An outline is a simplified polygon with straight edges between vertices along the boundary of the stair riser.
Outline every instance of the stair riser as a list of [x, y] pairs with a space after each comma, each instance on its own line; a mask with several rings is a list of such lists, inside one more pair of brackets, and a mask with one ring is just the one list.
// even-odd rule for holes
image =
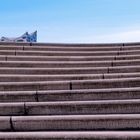
[[25, 50], [36, 51], [34, 50], [39, 51], [106, 51], [121, 50], [119, 49], [126, 50], [139, 50], [140, 48], [140, 46], [126, 46], [108, 47], [109, 46], [102, 47], [104, 46], [100, 47], [78, 47], [74, 46], [73, 48], [73, 46], [69, 47], [59, 46], [23, 46], [25, 47], [21, 46], [7, 46], [1, 45], [0, 48], [0, 50]]
[[15, 131], [51, 131], [49, 130], [54, 131], [56, 130], [59, 131], [67, 130], [65, 131], [74, 130], [78, 131], [81, 130], [140, 130], [140, 118], [136, 118], [132, 116], [130, 117], [114, 116], [113, 118], [112, 116], [108, 117], [102, 116], [101, 117], [99, 116], [91, 117], [93, 116], [87, 117], [82, 116], [80, 117], [38, 117], [34, 116], [36, 117], [12, 117], [12, 123]]
[[127, 66], [139, 66], [140, 64], [140, 60], [134, 60], [136, 61], [132, 60], [134, 61], [130, 60], [132, 61], [109, 61], [87, 62], [80, 62], [82, 61], [78, 62], [79, 61], [75, 62], [49, 62], [51, 61], [47, 62], [39, 62], [41, 61], [35, 62], [28, 61], [26, 62], [18, 62], [20, 61], [16, 62], [10, 61], [11, 62], [4, 61], [6, 62], [2, 61], [0, 63], [0, 67], [12, 67], [10, 68], [14, 67], [29, 68], [29, 67], [34, 68], [59, 68], [63, 67], [61, 68], [78, 67], [76, 68], [81, 67], [94, 67], [92, 68], [97, 67], [109, 67], [114, 66], [112, 67]]
[[0, 55], [0, 61], [106, 61], [121, 60], [129, 60], [140, 59], [140, 55], [129, 55], [113, 56], [78, 56], [80, 57], [76, 56], [71, 57], [65, 56], [58, 56], [60, 57], [56, 56], [58, 57], [54, 56], [43, 56], [45, 57], [41, 56], [43, 57], [37, 56], [39, 57], [35, 56], [14, 56], [10, 55], [12, 56], [7, 55], [7, 56]]
[[99, 100], [106, 100], [129, 99], [139, 99], [140, 97], [140, 90], [132, 90], [126, 89], [128, 90], [118, 89], [115, 90], [111, 89], [107, 89], [105, 90], [93, 90], [87, 91], [89, 90], [70, 91], [56, 91], [52, 92], [46, 91], [39, 91], [37, 92], [38, 96], [38, 100], [41, 102], [50, 101], [83, 101], [90, 100], [88, 101]]
[[113, 132], [109, 131], [105, 132], [84, 132], [86, 131], [82, 132], [77, 131], [75, 132], [15, 132], [9, 133], [0, 133], [0, 140], [49, 140], [47, 139], [52, 140], [138, 140], [140, 139], [140, 135], [139, 132], [132, 131], [130, 132]]
[[26, 56], [107, 56], [116, 55], [119, 53], [116, 51], [112, 51], [108, 52], [110, 51], [106, 52], [107, 51], [102, 52], [98, 51], [99, 52], [57, 52], [53, 51], [55, 52], [51, 52], [47, 51], [49, 52], [45, 52], [41, 51], [43, 52], [33, 51], [12, 51], [2, 50], [1, 52], [0, 50], [0, 55], [14, 55], [21, 56], [19, 55]]
[[117, 55], [115, 59], [118, 60], [131, 60], [140, 59], [140, 55], [119, 55], [118, 57]]
[[13, 74], [17, 75], [17, 74], [34, 75], [56, 75], [77, 74], [98, 74], [113, 73], [111, 74], [116, 73], [136, 73], [140, 72], [140, 67], [138, 66], [124, 66], [122, 67], [96, 67], [90, 68], [92, 67], [86, 68], [81, 69], [83, 68], [46, 68], [42, 69], [36, 68], [35, 69], [31, 68], [3, 68], [5, 67], [1, 68], [0, 69], [0, 74]]
[[0, 58], [1, 61], [106, 61], [121, 60], [129, 60], [140, 59], [140, 55], [128, 55], [112, 56], [75, 56], [71, 57], [65, 56], [56, 56], [58, 57], [54, 56], [37, 56], [39, 57], [35, 56], [18, 56], [10, 55], [12, 56], [7, 55], [5, 56], [1, 55]]
[[126, 78], [133, 78], [140, 77], [140, 73], [117, 73], [115, 74], [97, 74], [81, 75], [75, 75], [77, 74], [73, 75], [0, 75], [0, 82], [27, 82], [48, 81], [61, 81], [78, 80], [93, 80], [104, 79], [108, 79], [119, 78], [117, 79]]
[[111, 74], [118, 73], [132, 73], [136, 72], [136, 73], [140, 72], [140, 67], [138, 66], [123, 66], [121, 67], [109, 67], [108, 72], [109, 73], [113, 73]]
[[17, 83], [19, 82], [15, 83], [13, 83], [5, 84], [7, 83], [3, 84], [1, 82], [0, 87], [0, 91], [29, 91], [44, 90], [69, 90], [70, 88], [70, 82], [66, 82], [68, 81], [64, 82], [53, 82], [55, 83], [48, 82], [50, 83], [45, 82], [41, 83], [42, 82], [30, 83]]
[[[114, 56], [98, 57], [99, 56], [95, 57], [94, 56], [92, 57], [93, 56], [89, 57], [87, 56], [79, 57], [81, 56], [77, 57], [76, 56], [74, 57], [75, 56], [71, 57], [66, 57], [68, 56], [64, 57], [60, 57], [62, 56], [56, 57], [57, 56], [51, 57], [52, 56], [48, 57], [50, 56], [46, 57], [48, 56], [41, 57], [37, 57], [33, 56], [34, 57], [29, 56], [31, 57], [27, 56], [7, 56], [7, 61], [106, 61], [104, 60], [109, 61], [111, 61], [115, 59], [115, 58]], [[0, 60], [4, 60], [4, 59], [1, 55]], [[140, 57], [136, 57], [139, 58], [140, 58]]]
[[[88, 68], [82, 69], [78, 68], [74, 69], [73, 68], [61, 69], [62, 68], [58, 69], [59, 68], [51, 69], [52, 68], [48, 69], [49, 68], [43, 69], [31, 69], [33, 68], [26, 69], [28, 68], [24, 69], [6, 68], [0, 68], [0, 74], [25, 74], [29, 75], [27, 74], [31, 75], [29, 74], [36, 75], [41, 75], [45, 74], [50, 75], [50, 74], [54, 75], [52, 74], [57, 75], [55, 74], [59, 75], [57, 74], [61, 75], [68, 74], [97, 74], [106, 73], [108, 72], [108, 68], [104, 68], [106, 67], [102, 68]], [[140, 67], [137, 71], [139, 70], [140, 72]], [[134, 68], [133, 72], [135, 70]]]
[[12, 92], [11, 91], [9, 92], [1, 92], [0, 95], [0, 100], [1, 104], [3, 102], [7, 103], [5, 102], [10, 102], [8, 103], [13, 102], [34, 102], [38, 101], [36, 91], [34, 91], [28, 92], [30, 91], [26, 92], [25, 91], [21, 92], [14, 92], [16, 91]]
[[[106, 47], [108, 46], [104, 47], [78, 47], [74, 46], [76, 47], [70, 46], [72, 47], [57, 46], [5, 46], [1, 45], [0, 48], [0, 50], [18, 50], [33, 51], [118, 51], [122, 48], [121, 46], [115, 47], [116, 46], [112, 47]], [[133, 49], [140, 49], [140, 47], [133, 47]], [[129, 47], [125, 47], [127, 48], [123, 48], [129, 50], [132, 48]]]
[[140, 83], [140, 80], [136, 78], [132, 79], [133, 78], [128, 78], [121, 80], [123, 79], [100, 80], [90, 80], [74, 81], [68, 82], [70, 81], [50, 82], [39, 82], [21, 83], [11, 83], [13, 82], [6, 84], [8, 83], [0, 83], [0, 91], [28, 91], [45, 90], [65, 90], [86, 89], [96, 89], [113, 88], [120, 88], [135, 87], [139, 87]]
[[[57, 76], [53, 75], [55, 76], [45, 76], [47, 75], [41, 76], [43, 75], [39, 76], [26, 76], [28, 75], [24, 76], [25, 75], [21, 76], [16, 75], [18, 76], [15, 75], [13, 76], [8, 76], [4, 75], [6, 76], [1, 75], [0, 78], [0, 82], [16, 82], [14, 81], [21, 82], [26, 82], [41, 81], [63, 81], [67, 80], [65, 81], [70, 80], [85, 80], [92, 79], [90, 80], [95, 79], [102, 79], [103, 77], [103, 75], [101, 74], [97, 75], [93, 75], [85, 76], [77, 76], [79, 75], [75, 76], [70, 76], [72, 75], [68, 76], [70, 75], [65, 76], [61, 75]], [[131, 74], [130, 77], [132, 77]], [[139, 76], [140, 78], [140, 75]]]
[[112, 65], [115, 67], [118, 66], [116, 67], [121, 66], [139, 66], [140, 65], [140, 61], [138, 60], [130, 60], [128, 61], [113, 61]]
[[102, 103], [101, 102], [95, 103], [79, 103], [75, 102], [71, 103], [33, 103], [12, 103], [0, 104], [0, 115], [2, 116], [23, 115], [63, 115], [86, 115], [107, 114], [136, 114], [140, 113], [140, 109], [139, 111], [140, 106], [140, 102], [138, 101], [128, 101], [130, 102], [124, 101], [118, 101], [117, 103], [115, 100], [113, 104], [113, 102], [109, 103], [110, 102]]
[[8, 131], [10, 130], [19, 131], [57, 131], [55, 130], [60, 131], [66, 130], [64, 131], [74, 130], [79, 131], [84, 130], [88, 131], [95, 130], [140, 130], [140, 118], [136, 116], [136, 117], [133, 115], [127, 115], [121, 116], [118, 115], [114, 116], [79, 116], [55, 117], [38, 116], [26, 117], [12, 117], [11, 121], [10, 122], [10, 117], [0, 117], [0, 130], [3, 131]]
[[80, 115], [85, 114], [89, 115], [98, 114], [127, 114], [132, 113], [136, 114], [140, 113], [139, 108], [140, 108], [140, 104], [138, 103], [132, 103], [124, 104], [126, 103], [119, 104], [115, 103], [109, 104], [99, 104], [101, 103], [94, 105], [96, 104], [81, 105], [83, 104], [79, 105], [74, 104], [72, 105], [59, 105], [59, 104], [55, 106], [55, 104], [53, 105], [47, 105], [43, 104], [41, 105], [37, 105], [30, 103], [28, 103], [26, 104], [27, 114], [32, 115]]
[[11, 125], [11, 121], [10, 117], [4, 116], [5, 117], [0, 116], [0, 131], [11, 131], [12, 130]]
[[21, 83], [11, 83], [13, 82], [6, 84], [8, 83], [0, 83], [0, 91], [12, 91], [21, 90], [19, 91], [29, 90], [33, 91], [34, 90], [69, 90], [71, 87], [71, 90], [80, 89], [97, 89], [112, 88], [116, 88], [139, 87], [140, 83], [140, 80], [135, 78], [136, 79], [133, 79], [129, 78], [131, 79], [118, 80], [120, 79], [104, 80], [94, 80], [86, 81], [88, 80], [78, 81], [72, 81], [71, 83], [66, 81], [62, 82], [39, 82]]
[[132, 56], [127, 55], [125, 56], [121, 56], [123, 57], [119, 56], [118, 57], [116, 56], [89, 56], [91, 57], [87, 56], [85, 56], [81, 57], [83, 56], [79, 57], [81, 56], [77, 57], [76, 56], [70, 57], [60, 57], [62, 56], [54, 57], [56, 56], [52, 57], [51, 56], [45, 57], [47, 56], [42, 57], [38, 57], [32, 56], [34, 57], [29, 56], [31, 57], [27, 56], [11, 56], [3, 57], [5, 56], [0, 56], [0, 60], [3, 61], [5, 60], [10, 61], [106, 61], [121, 60], [129, 60], [140, 59], [140, 56], [138, 55], [134, 56], [136, 55]]
[[[19, 67], [28, 68], [28, 67], [35, 68], [60, 68], [58, 67], [62, 68], [60, 67], [64, 68], [67, 67], [65, 68], [70, 67], [111, 67], [112, 63], [113, 62], [96, 62], [98, 63], [94, 62], [80, 63], [81, 62], [77, 63], [79, 62], [75, 63], [74, 62], [72, 63], [56, 63], [58, 62], [54, 63], [48, 63], [50, 62], [46, 63], [48, 62], [42, 63], [37, 63], [29, 62], [31, 63], [27, 62], [0, 62], [0, 67]], [[137, 65], [140, 63], [139, 61]]]
[[97, 52], [87, 52], [89, 53], [83, 52], [84, 53], [79, 52], [75, 53], [77, 52], [73, 53], [72, 51], [72, 53], [68, 52], [69, 53], [65, 52], [59, 52], [61, 53], [57, 52], [47, 52], [49, 53], [45, 52], [40, 53], [38, 52], [28, 52], [22, 51], [20, 52], [16, 52], [16, 55], [28, 55], [33, 56], [31, 55], [35, 56], [33, 55], [38, 56], [107, 56], [116, 55], [119, 53], [117, 51], [109, 52], [110, 51], [106, 52], [99, 52], [101, 51]]
[[137, 79], [128, 79], [124, 80], [120, 79], [121, 80], [117, 79], [117, 80], [112, 79], [110, 80], [105, 80], [93, 81], [95, 80], [91, 81], [73, 81], [72, 84], [72, 88], [73, 90], [78, 89], [95, 89], [110, 88], [120, 88], [135, 87], [139, 87], [140, 83], [140, 81]]
[[103, 56], [101, 57], [106, 56], [110, 56], [125, 55], [138, 55], [140, 54], [140, 50], [135, 50], [125, 51], [127, 50], [121, 51], [122, 50], [116, 51], [28, 51], [22, 50], [24, 51], [20, 50], [0, 50], [0, 55], [15, 55], [19, 56], [17, 55], [27, 56], [25, 55], [29, 56], [27, 55], [34, 56]]
[[124, 90], [122, 88], [120, 89], [115, 89], [117, 90], [112, 89], [94, 90], [83, 90], [69, 91], [71, 90], [65, 91], [52, 91], [54, 92], [48, 91], [33, 91], [29, 92], [29, 91], [24, 92], [26, 91], [14, 92], [16, 91], [10, 92], [0, 92], [0, 102], [35, 102], [37, 101], [42, 102], [59, 101], [86, 101], [103, 100], [111, 100], [135, 99], [139, 99], [140, 97], [140, 91], [139, 89], [137, 90], [134, 89], [132, 90], [128, 88]]
[[[43, 47], [34, 47], [30, 46], [32, 47], [25, 46], [24, 49], [26, 51], [118, 51], [122, 48], [120, 47], [113, 47], [115, 48], [111, 47], [53, 47], [49, 46]], [[135, 49], [140, 49], [140, 47], [135, 47]], [[130, 48], [127, 49], [130, 50]]]

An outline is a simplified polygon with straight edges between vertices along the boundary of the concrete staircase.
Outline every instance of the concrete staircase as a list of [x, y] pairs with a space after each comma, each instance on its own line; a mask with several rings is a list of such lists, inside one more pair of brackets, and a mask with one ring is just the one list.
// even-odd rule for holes
[[0, 140], [140, 140], [140, 43], [120, 44], [98, 44], [80, 45], [60, 44], [18, 43], [14, 44], [6, 43], [1, 43], [0, 48]]

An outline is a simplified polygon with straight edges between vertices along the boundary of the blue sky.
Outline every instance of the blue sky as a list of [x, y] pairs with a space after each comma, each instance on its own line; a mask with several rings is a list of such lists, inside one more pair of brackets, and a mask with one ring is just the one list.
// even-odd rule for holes
[[16, 37], [27, 31], [32, 32], [36, 30], [38, 31], [38, 42], [57, 42], [66, 43], [64, 42], [71, 43], [97, 43], [102, 42], [123, 42], [140, 41], [140, 0], [21, 0], [23, 1], [15, 0], [4, 0], [0, 2], [0, 36]]

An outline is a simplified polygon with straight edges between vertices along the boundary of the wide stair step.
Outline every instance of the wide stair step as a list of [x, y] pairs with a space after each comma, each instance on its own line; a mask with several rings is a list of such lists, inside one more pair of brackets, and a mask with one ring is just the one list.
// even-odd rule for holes
[[[87, 115], [106, 114], [133, 114], [131, 113], [136, 114], [140, 113], [140, 109], [139, 111], [140, 105], [140, 100], [138, 99], [134, 99], [130, 100], [111, 100], [93, 101], [68, 101], [50, 102], [29, 102], [11, 103], [0, 103], [0, 115], [3, 116], [8, 116], [16, 115], [14, 116], [27, 115]], [[4, 111], [3, 109], [4, 107]]]
[[61, 131], [58, 132], [54, 131], [52, 132], [12, 132], [0, 133], [0, 140], [48, 140], [46, 139], [53, 140], [139, 140], [140, 138], [140, 134], [139, 132], [131, 131], [124, 131], [126, 132], [118, 131], [108, 131], [104, 132], [96, 131], [97, 132], [91, 131], [85, 132], [77, 131], [71, 132], [72, 131], [67, 132]]
[[50, 116], [11, 116], [13, 117], [7, 116], [1, 116], [0, 118], [0, 122], [1, 126], [0, 127], [0, 131], [46, 131], [86, 131], [95, 130], [99, 131], [107, 130], [105, 131], [112, 130], [140, 130], [140, 115], [138, 114], [113, 114], [108, 114], [106, 115], [62, 115], [56, 116], [58, 115]]

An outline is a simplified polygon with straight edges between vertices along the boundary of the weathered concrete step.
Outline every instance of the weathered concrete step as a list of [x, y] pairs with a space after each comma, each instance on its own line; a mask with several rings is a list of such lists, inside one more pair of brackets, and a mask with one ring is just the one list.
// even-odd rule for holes
[[109, 88], [120, 88], [135, 87], [139, 87], [140, 83], [140, 78], [136, 78], [138, 77], [134, 78], [129, 78], [113, 79], [107, 79], [101, 80], [103, 79], [95, 80], [83, 80], [71, 81], [71, 89], [94, 89]]
[[[0, 61], [0, 67], [26, 67], [24, 68], [30, 67], [47, 68], [52, 68], [59, 67], [57, 68], [61, 67], [63, 68], [66, 67], [109, 67], [114, 64], [112, 63], [114, 62], [110, 61], [68, 61], [70, 62], [66, 61], [47, 61], [49, 62], [41, 61]], [[140, 61], [132, 61], [134, 62], [130, 64], [132, 65], [132, 64], [136, 65], [140, 64]], [[133, 62], [131, 61], [126, 61], [121, 63], [123, 64], [121, 65], [126, 65], [130, 62]], [[113, 65], [119, 65], [119, 62], [115, 64]]]
[[140, 72], [140, 66], [117, 66], [119, 67], [115, 66], [117, 67], [80, 67], [64, 68], [23, 68], [17, 67], [19, 68], [1, 67], [0, 70], [0, 74], [9, 74], [7, 75], [11, 74], [20, 75], [18, 74], [27, 75], [45, 75], [43, 74], [48, 75], [58, 75], [75, 74], [98, 74], [113, 73], [111, 74], [116, 73], [136, 73]]
[[[11, 61], [98, 61], [105, 60], [103, 61], [107, 60], [111, 60], [110, 61], [115, 59], [115, 56], [11, 56], [13, 55], [3, 56], [1, 54], [0, 59], [0, 60]], [[138, 57], [136, 58], [140, 58], [140, 56]]]
[[140, 59], [136, 59], [134, 60], [122, 60], [106, 61], [46, 61], [48, 62], [44, 61], [0, 61], [0, 67], [26, 67], [24, 68], [31, 67], [36, 67], [43, 68], [48, 67], [46, 68], [64, 67], [62, 68], [67, 67], [108, 67], [115, 66], [113, 67], [118, 66], [134, 66], [138, 65], [139, 67], [140, 63]]
[[[84, 47], [80, 46], [82, 47], [73, 46], [75, 47], [71, 46], [67, 47], [61, 46], [52, 46], [54, 47], [50, 46], [11, 46], [13, 47], [9, 46], [5, 46], [1, 47], [0, 45], [0, 49], [4, 49], [3, 50], [5, 49], [10, 50], [14, 49], [12, 50], [24, 50], [39, 51], [104, 51], [108, 50], [107, 51], [119, 50], [123, 47], [121, 46], [117, 47], [113, 46], [115, 47], [106, 47], [108, 46], [104, 47]], [[137, 49], [139, 49], [139, 47], [134, 47]]]
[[86, 80], [101, 79], [105, 79], [122, 78], [131, 78], [140, 77], [140, 73], [139, 72], [137, 73], [122, 73], [100, 74], [75, 74], [59, 75], [20, 75], [14, 74], [16, 75], [5, 74], [1, 74], [0, 77], [0, 82], [25, 82], [46, 81], [57, 81], [74, 80]]
[[7, 55], [3, 56], [5, 55], [0, 55], [0, 60], [3, 61], [101, 61], [105, 60], [103, 61], [120, 60], [131, 60], [140, 59], [140, 55], [129, 55], [113, 56], [71, 56], [73, 57], [67, 56], [17, 56]]
[[11, 131], [12, 127], [11, 125], [12, 123], [11, 122], [11, 118], [8, 116], [0, 116], [0, 131]]
[[[125, 100], [101, 101], [83, 101], [59, 102], [54, 102], [46, 103], [48, 102], [32, 103], [25, 103], [25, 110], [27, 115], [73, 115], [78, 115], [83, 114], [87, 115], [92, 114], [139, 114], [140, 112], [139, 107], [140, 109], [140, 101], [139, 99], [137, 100]], [[10, 111], [6, 112], [9, 113]], [[18, 112], [17, 113], [18, 115]]]
[[20, 46], [7, 45], [0, 45], [0, 50], [24, 50], [24, 47], [19, 45]]
[[16, 116], [20, 115], [18, 116], [22, 115], [26, 115], [24, 103], [0, 103], [0, 116], [5, 116], [18, 115]]
[[119, 52], [117, 51], [55, 51], [57, 52], [53, 51], [24, 51], [16, 50], [18, 51], [8, 50], [0, 50], [0, 55], [15, 55], [20, 56], [20, 55], [24, 56], [22, 55], [29, 56], [105, 56], [114, 55], [118, 55]]
[[[76, 68], [78, 67], [70, 68], [20, 68], [2, 67], [4, 68], [0, 68], [0, 74], [19, 74], [32, 75], [30, 74], [35, 75], [39, 75], [46, 74], [48, 75], [53, 74], [57, 75], [60, 74], [58, 75], [73, 74], [97, 74], [106, 73], [108, 72], [108, 68], [106, 67], [82, 67]], [[140, 66], [138, 69], [137, 67], [137, 71], [140, 71]], [[110, 69], [111, 72], [112, 70], [112, 72], [115, 70]], [[125, 71], [123, 70], [125, 69], [124, 67], [122, 71]], [[127, 70], [128, 68], [128, 67], [126, 68]], [[135, 71], [135, 69], [132, 70]]]
[[138, 131], [104, 131], [106, 132], [100, 131], [72, 131], [67, 132], [61, 131], [59, 132], [6, 132], [0, 133], [0, 140], [139, 140], [140, 138], [140, 132]]
[[0, 50], [0, 55], [16, 55], [20, 56], [18, 55], [31, 56], [105, 56], [120, 55], [138, 55], [140, 54], [140, 50], [129, 50], [113, 51], [33, 51], [17, 50]]
[[44, 90], [69, 90], [70, 88], [70, 81], [53, 81], [45, 82], [47, 81], [42, 81], [40, 82], [0, 82], [0, 91], [29, 91]]
[[[91, 79], [103, 79], [104, 75], [102, 74], [76, 74], [70, 75], [72, 74], [68, 75], [9, 75], [5, 74], [7, 75], [2, 74], [1, 76], [0, 74], [0, 82], [24, 82], [39, 81], [57, 81], [72, 80], [84, 80], [88, 79], [86, 80]], [[136, 76], [140, 77], [140, 74], [138, 73], [134, 73], [136, 74], [128, 74], [128, 77], [136, 77]], [[112, 78], [113, 78], [113, 75], [111, 76], [109, 77]], [[118, 76], [118, 77], [119, 77], [123, 76], [121, 75]], [[124, 77], [126, 77], [125, 74]], [[117, 76], [114, 76], [115, 77], [117, 77]]]
[[117, 55], [115, 58], [115, 60], [131, 60], [140, 59], [140, 55], [134, 55], [136, 54], [132, 55]]
[[26, 103], [28, 102], [22, 103], [0, 103], [0, 116], [10, 116], [14, 115], [18, 116], [23, 115], [31, 115], [29, 116], [36, 115], [79, 115], [86, 115], [107, 114], [139, 114], [140, 112], [139, 107], [140, 109], [140, 99], [135, 100], [131, 99], [132, 100], [123, 100], [97, 101], [73, 101], [55, 102], [32, 102]]
[[58, 46], [69, 47], [73, 46], [74, 47], [105, 47], [105, 46], [109, 47], [113, 47], [117, 46], [115, 47], [124, 46], [132, 46], [136, 45], [134, 46], [139, 46], [140, 44], [140, 43], [106, 43], [102, 44], [104, 43], [100, 44], [102, 43], [98, 44], [100, 43], [96, 44], [92, 44], [86, 43], [88, 44], [74, 43], [38, 43], [34, 42], [36, 43], [31, 43], [17, 42], [0, 42], [0, 45], [7, 45], [12, 46], [10, 45], [15, 46], [49, 46], [53, 47]]
[[[117, 115], [80, 115], [52, 116], [23, 116], [11, 117], [11, 121], [12, 125], [14, 131], [56, 131], [64, 131], [62, 130], [68, 131], [73, 130], [77, 131], [84, 130], [88, 131], [93, 130], [140, 130], [140, 115], [138, 114], [132, 115], [134, 114], [128, 115], [129, 114], [122, 115], [124, 114], [121, 114]], [[1, 125], [0, 126], [0, 130], [8, 130], [6, 129], [4, 129], [3, 125]], [[5, 122], [1, 121], [0, 122], [0, 124], [2, 123], [3, 124]], [[7, 120], [6, 124], [8, 125], [7, 128], [10, 124], [9, 125]], [[0, 119], [1, 120], [1, 116]]]
[[140, 130], [140, 115], [138, 114], [133, 115], [128, 114], [130, 115], [124, 114], [126, 115], [119, 114], [121, 115], [80, 115], [52, 116], [27, 116], [7, 117], [0, 117], [0, 131], [51, 131], [49, 130], [54, 131], [71, 131], [69, 130], [75, 131], [73, 130], [78, 131], [83, 130], [81, 131], [102, 130]]
[[[140, 63], [140, 59], [136, 59], [134, 60], [120, 60], [112, 61], [112, 66], [134, 66], [138, 65], [139, 67]], [[107, 60], [106, 62], [108, 62]]]
[[[8, 51], [7, 53], [10, 53], [11, 52], [11, 54], [16, 55], [28, 55], [43, 56], [104, 56], [119, 55], [138, 55], [140, 54], [140, 50], [132, 50], [116, 51], [22, 51], [18, 50], [20, 51]], [[1, 55], [1, 50], [0, 53]], [[3, 54], [4, 56], [4, 53]]]
[[[132, 99], [140, 99], [140, 88], [138, 87], [134, 87], [132, 88], [129, 87], [125, 88], [118, 88], [100, 89], [88, 89], [76, 90], [72, 90], [54, 91], [38, 91], [36, 92], [37, 96], [37, 101], [42, 102], [51, 101], [49, 102], [56, 101], [86, 101], [103, 100], [115, 100]], [[4, 93], [0, 93], [1, 100], [0, 101], [8, 101], [10, 97], [13, 97], [13, 95], [16, 96], [14, 95], [18, 96], [18, 92], [17, 95], [15, 92], [15, 94], [11, 92], [9, 94], [5, 92], [6, 98], [3, 97]], [[28, 92], [22, 92], [24, 91], [20, 92], [21, 98], [22, 101], [22, 95], [24, 98], [24, 94], [26, 97]]]
[[[104, 46], [100, 47], [84, 47], [80, 46], [82, 47], [75, 46], [71, 46], [67, 47], [63, 46], [13, 46], [5, 45], [1, 45], [0, 48], [0, 50], [29, 50], [33, 51], [31, 50], [36, 51], [109, 51], [118, 50], [122, 49], [122, 46], [118, 46], [117, 48], [117, 46], [111, 47]], [[139, 49], [139, 47], [134, 47], [137, 49]], [[129, 46], [128, 49], [130, 48]]]
[[140, 77], [140, 73], [138, 72], [134, 72], [136, 73], [115, 73], [103, 74], [103, 78], [106, 79], [120, 78], [131, 78]]
[[121, 50], [120, 52], [119, 50], [119, 55], [139, 55], [140, 54], [140, 50]]
[[44, 56], [104, 56], [119, 55], [136, 55], [140, 54], [140, 50], [127, 50], [129, 51], [125, 50], [127, 51], [123, 50], [125, 51], [55, 51], [57, 52], [53, 51], [19, 51], [13, 52], [17, 55], [29, 55]]
[[[31, 47], [26, 46], [25, 45], [24, 50], [37, 51], [117, 51], [115, 50], [119, 51], [122, 47], [121, 46], [119, 47], [75, 47], [77, 46], [73, 47], [71, 45], [71, 47], [53, 46], [54, 47], [50, 46], [29, 46]], [[135, 49], [140, 49], [138, 47]]]
[[140, 45], [132, 45], [130, 46], [124, 46], [120, 49], [125, 50], [136, 50], [140, 49]]
[[22, 56], [6, 55], [0, 55], [0, 60], [3, 61], [107, 61], [111, 60], [109, 61], [118, 60], [131, 60], [140, 59], [140, 55], [121, 55], [113, 56], [115, 55], [109, 56], [28, 56], [24, 55], [26, 56]]
[[135, 77], [137, 78], [133, 78], [109, 79], [104, 79], [88, 80], [84, 80], [60, 81], [48, 81], [30, 82], [0, 82], [0, 91], [22, 91], [26, 90], [27, 91], [46, 90], [67, 90], [84, 89], [96, 89], [113, 88], [120, 88], [135, 87], [139, 87], [140, 83], [140, 78]]
[[134, 87], [136, 88], [126, 88], [100, 89], [95, 89], [77, 90], [56, 90], [50, 91], [52, 90], [44, 91], [10, 91], [0, 92], [0, 102], [4, 102], [2, 103], [9, 102], [45, 102], [64, 101], [87, 101], [106, 100], [114, 100], [133, 99], [140, 99], [140, 88], [138, 87]]
[[39, 100], [37, 93], [37, 91], [7, 91], [3, 92], [0, 92], [0, 101], [1, 103], [10, 102], [8, 103], [13, 102], [38, 102], [38, 98]]
[[129, 60], [140, 59], [140, 55], [129, 55], [113, 56], [71, 56], [73, 57], [67, 56], [22, 56], [6, 55], [0, 55], [0, 61], [104, 61], [102, 60], [106, 61], [111, 60], [109, 61], [118, 60]]
[[[119, 51], [122, 47], [123, 46], [115, 47], [76, 47], [70, 46], [71, 47], [56, 46], [51, 47], [53, 46], [29, 46], [31, 47], [26, 46], [25, 45], [24, 50], [37, 51], [117, 51], [115, 50]], [[139, 49], [137, 46], [136, 50], [138, 48]]]
[[108, 69], [108, 73], [129, 73], [140, 72], [140, 66], [138, 65], [134, 65], [136, 66], [123, 66], [109, 67]]
[[108, 46], [85, 46], [87, 47], [83, 46], [73, 46], [73, 45], [66, 47], [68, 46], [48, 46], [50, 45], [46, 46], [26, 46], [20, 45], [16, 46], [10, 45], [1, 45], [0, 48], [0, 50], [35, 50], [40, 51], [38, 50], [45, 51], [49, 50], [52, 51], [61, 51], [59, 50], [66, 51], [93, 51], [108, 50], [106, 51], [111, 50], [135, 50], [140, 49], [140, 45], [134, 46], [136, 45], [132, 46], [116, 46], [112, 47]]

